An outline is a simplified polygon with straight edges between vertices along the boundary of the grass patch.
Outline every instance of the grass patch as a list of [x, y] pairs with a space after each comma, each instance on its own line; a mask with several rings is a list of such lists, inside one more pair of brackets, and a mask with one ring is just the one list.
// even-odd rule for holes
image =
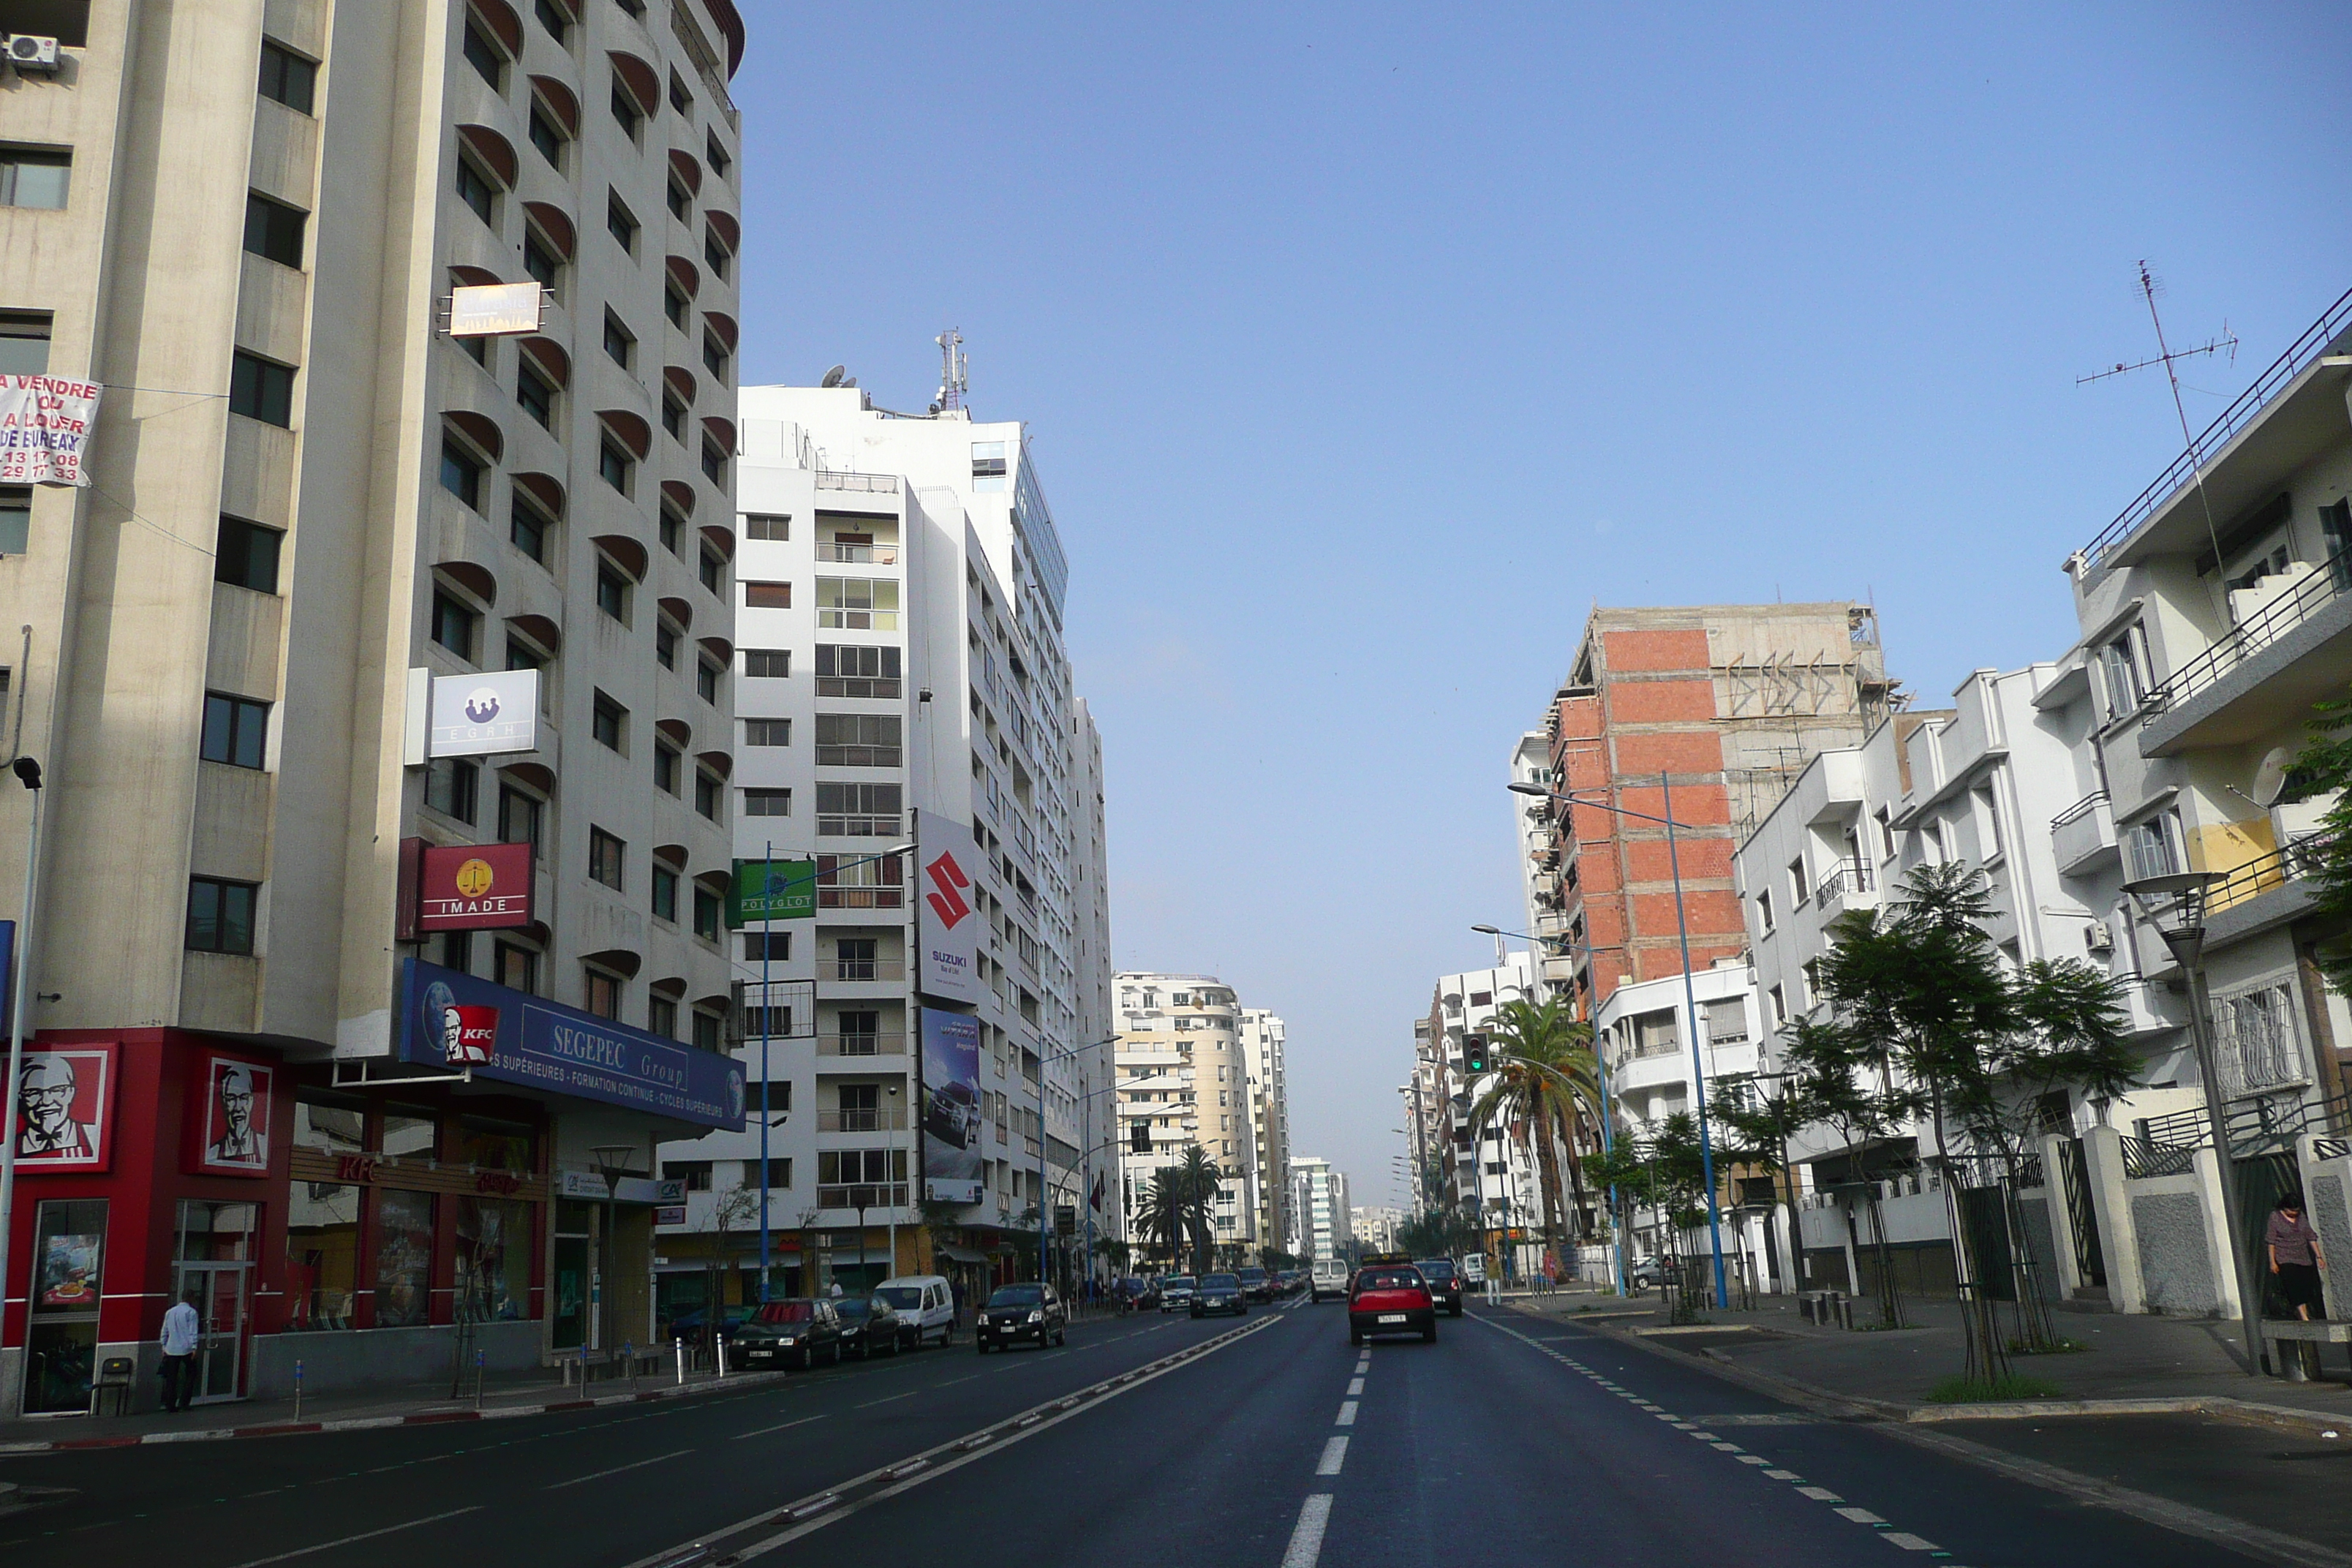
[[1974, 1379], [1958, 1374], [1937, 1383], [1927, 1394], [1928, 1402], [1942, 1404], [1990, 1403], [2058, 1397], [2063, 1391], [2048, 1380], [2013, 1373], [1995, 1379]]

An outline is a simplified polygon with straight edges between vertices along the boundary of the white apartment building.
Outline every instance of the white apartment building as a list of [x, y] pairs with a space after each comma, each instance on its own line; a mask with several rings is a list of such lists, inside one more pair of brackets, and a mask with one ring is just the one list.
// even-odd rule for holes
[[[1560, 852], [1550, 800], [1515, 794], [1507, 796], [1514, 816], [1527, 934], [1543, 944], [1536, 949], [1543, 973], [1547, 995], [1570, 992], [1578, 959], [1569, 947], [1575, 931], [1556, 882]], [[1553, 786], [1555, 773], [1551, 763], [1552, 737], [1539, 729], [1522, 734], [1508, 759], [1509, 783]]]
[[1354, 1240], [1366, 1253], [1391, 1252], [1398, 1248], [1398, 1233], [1407, 1217], [1402, 1211], [1390, 1205], [1355, 1206], [1350, 1209], [1350, 1228]]
[[1282, 1248], [1292, 1231], [1289, 1212], [1289, 1139], [1285, 1058], [1286, 1029], [1284, 1020], [1268, 1010], [1244, 1008], [1240, 1018], [1239, 1040], [1246, 1078], [1257, 1171], [1257, 1235], [1263, 1245]]
[[[1134, 1225], [1155, 1173], [1180, 1162], [1187, 1146], [1197, 1142], [1223, 1173], [1212, 1220], [1216, 1245], [1249, 1258], [1266, 1237], [1259, 1227], [1261, 1172], [1244, 1037], [1245, 1017], [1234, 991], [1212, 975], [1121, 971], [1116, 977], [1118, 1013], [1117, 1097], [1124, 1212]], [[1139, 1253], [1150, 1246], [1150, 1239], [1137, 1228], [1127, 1238]]]
[[[1416, 1024], [1416, 1048], [1431, 1062], [1435, 1113], [1429, 1119], [1423, 1144], [1452, 1182], [1451, 1200], [1499, 1247], [1507, 1231], [1519, 1233], [1511, 1266], [1515, 1275], [1541, 1266], [1543, 1214], [1538, 1160], [1532, 1143], [1515, 1137], [1505, 1118], [1474, 1127], [1472, 1112], [1492, 1083], [1491, 1076], [1469, 1074], [1463, 1049], [1467, 1037], [1486, 1032], [1504, 1003], [1534, 998], [1540, 984], [1534, 954], [1514, 951], [1492, 967], [1438, 978], [1428, 1030]], [[1558, 1216], [1567, 1237], [1576, 1231], [1565, 1193]]]
[[681, 1301], [720, 1259], [730, 1279], [756, 1267], [762, 1120], [772, 1289], [801, 1289], [937, 1268], [980, 1289], [1012, 1272], [1044, 1215], [1065, 1278], [1082, 1254], [1109, 1081], [1108, 936], [1100, 748], [1061, 643], [1067, 567], [1017, 422], [974, 422], [960, 405], [910, 418], [879, 409], [855, 385], [743, 389], [737, 732], [709, 739], [731, 762], [735, 857], [814, 871], [813, 910], [731, 933], [753, 1115], [748, 1131], [665, 1149], [665, 1172], [688, 1189], [662, 1241]]
[[1300, 1255], [1313, 1261], [1351, 1261], [1355, 1246], [1347, 1174], [1325, 1160], [1314, 1157], [1297, 1157], [1291, 1164], [1295, 1206], [1299, 1218]]
[[[30, 924], [33, 1068], [70, 1082], [101, 1142], [116, 1105], [161, 1104], [207, 1155], [193, 1174], [159, 1141], [20, 1172], [7, 1256], [64, 1233], [98, 1237], [107, 1274], [96, 1310], [36, 1309], [28, 1333], [46, 1372], [17, 1389], [22, 1340], [0, 1350], [0, 1410], [88, 1409], [87, 1369], [103, 1355], [151, 1356], [163, 1306], [190, 1288], [206, 1296], [202, 1398], [282, 1394], [299, 1359], [312, 1391], [448, 1363], [461, 1318], [495, 1369], [646, 1339], [655, 1142], [740, 1119], [740, 1070], [722, 1056], [729, 964], [692, 887], [727, 868], [726, 803], [703, 788], [652, 789], [663, 723], [724, 736], [731, 721], [733, 503], [741, 138], [727, 84], [747, 39], [732, 0], [677, 0], [663, 6], [235, 0], [176, 6], [92, 0], [37, 7], [61, 47], [54, 70], [7, 67], [1, 100], [0, 310], [6, 371], [100, 386], [83, 487], [0, 489], [0, 607], [27, 636], [7, 657], [11, 732], [47, 772], [36, 905], [16, 909], [29, 839], [13, 814], [0, 852], [9, 914]], [[452, 756], [415, 695], [439, 677], [477, 710], [534, 719], [531, 750]], [[499, 336], [448, 336], [454, 287], [537, 283], [544, 300]], [[541, 1072], [555, 1021], [655, 1071]], [[440, 865], [486, 899], [422, 918]], [[701, 640], [663, 656], [660, 607], [675, 603]], [[537, 713], [512, 696], [537, 671]]]

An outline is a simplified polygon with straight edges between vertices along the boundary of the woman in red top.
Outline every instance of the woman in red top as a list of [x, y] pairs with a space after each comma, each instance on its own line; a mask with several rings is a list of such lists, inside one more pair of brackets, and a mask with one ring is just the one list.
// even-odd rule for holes
[[2325, 1256], [2315, 1231], [2303, 1213], [2300, 1195], [2291, 1193], [2280, 1196], [2266, 1226], [2264, 1241], [2271, 1272], [2275, 1277], [2279, 1291], [2299, 1319], [2309, 1321], [2314, 1307], [2325, 1311], [2320, 1269], [2325, 1266]]

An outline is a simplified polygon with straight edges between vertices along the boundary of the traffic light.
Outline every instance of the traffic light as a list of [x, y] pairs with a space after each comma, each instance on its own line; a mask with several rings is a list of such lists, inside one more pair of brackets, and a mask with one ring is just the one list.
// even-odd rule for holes
[[1488, 1071], [1488, 1053], [1486, 1037], [1480, 1034], [1469, 1034], [1465, 1037], [1464, 1051], [1465, 1070], [1472, 1075], [1480, 1075]]

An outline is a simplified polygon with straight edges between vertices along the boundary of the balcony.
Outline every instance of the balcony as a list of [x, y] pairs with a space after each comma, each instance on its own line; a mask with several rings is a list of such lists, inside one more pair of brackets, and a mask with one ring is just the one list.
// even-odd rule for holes
[[906, 977], [906, 965], [903, 960], [894, 959], [845, 960], [819, 958], [817, 968], [817, 979], [847, 983], [902, 983]]
[[816, 545], [816, 559], [821, 563], [895, 565], [898, 563], [898, 545], [890, 543], [858, 544], [821, 542]]
[[902, 1107], [864, 1110], [820, 1110], [817, 1114], [817, 1130], [821, 1132], [844, 1132], [850, 1133], [902, 1131], [908, 1126], [907, 1111]]
[[1880, 901], [1874, 876], [1866, 860], [1839, 862], [1817, 884], [1813, 894], [1815, 905], [1825, 921], [1853, 910], [1875, 909]]
[[2054, 858], [2061, 874], [2071, 876], [2084, 876], [2119, 857], [2119, 843], [2109, 798], [2104, 792], [2089, 795], [2051, 821]]
[[2287, 570], [2229, 595], [2235, 625], [2220, 640], [2175, 671], [2149, 698], [2138, 743], [2144, 756], [2163, 756], [2191, 748], [2231, 745], [2253, 740], [2304, 714], [2315, 701], [2338, 695], [2352, 679], [2352, 557], [2340, 554], [2323, 563], [2291, 563]]
[[904, 1182], [889, 1184], [863, 1184], [845, 1185], [820, 1185], [817, 1189], [817, 1205], [821, 1210], [885, 1209], [907, 1206], [908, 1185]]
[[859, 1058], [900, 1057], [906, 1055], [906, 1037], [903, 1032], [861, 1034], [821, 1034], [817, 1036], [817, 1055], [822, 1058]]
[[818, 469], [814, 473], [814, 488], [843, 491], [884, 494], [897, 494], [898, 489], [898, 476]]

